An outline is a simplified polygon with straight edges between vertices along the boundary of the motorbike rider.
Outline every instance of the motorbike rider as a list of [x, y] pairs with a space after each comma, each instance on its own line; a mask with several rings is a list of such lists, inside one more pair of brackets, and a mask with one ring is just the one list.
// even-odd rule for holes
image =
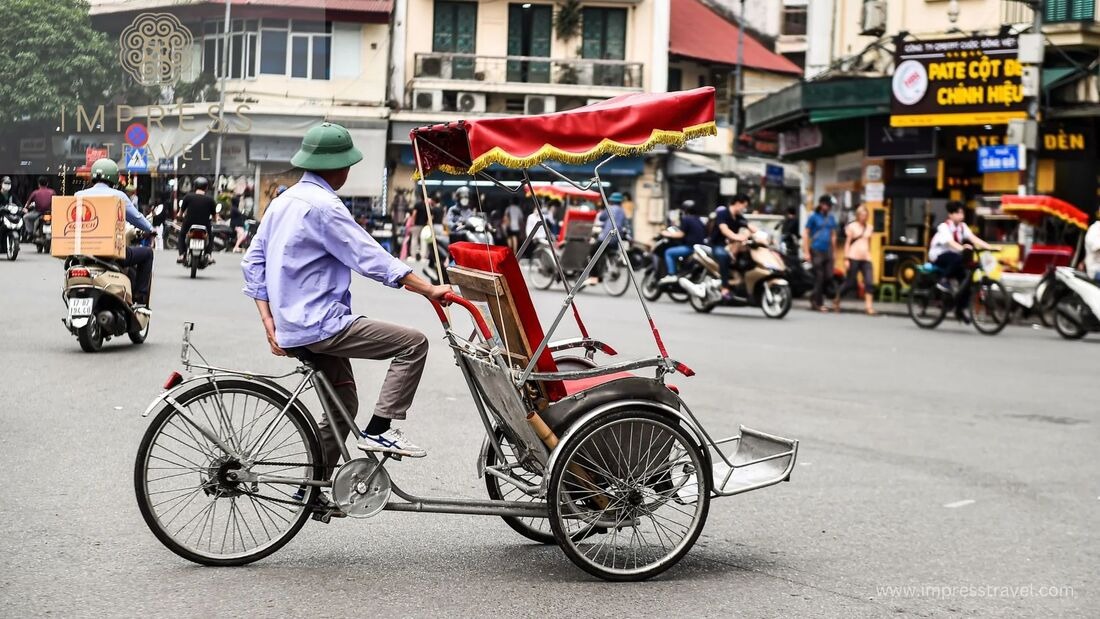
[[951, 293], [951, 280], [961, 281], [962, 285], [955, 295], [955, 314], [958, 319], [967, 322], [964, 311], [969, 295], [966, 267], [963, 253], [976, 247], [987, 250], [991, 248], [989, 244], [976, 236], [964, 222], [965, 212], [963, 203], [959, 201], [949, 201], [946, 206], [947, 212], [946, 220], [938, 225], [936, 232], [931, 241], [928, 257], [940, 271], [942, 276], [936, 286], [945, 292]]
[[460, 230], [466, 223], [469, 218], [477, 214], [477, 210], [472, 206], [470, 199], [470, 189], [466, 186], [461, 186], [455, 192], [455, 203], [446, 211], [446, 222], [450, 235], [450, 242], [461, 240], [463, 235]]
[[35, 227], [37, 223], [44, 214], [49, 213], [52, 207], [52, 199], [56, 194], [49, 186], [49, 182], [46, 176], [39, 176], [37, 180], [38, 187], [29, 197], [24, 207], [25, 212], [24, 219], [25, 229], [29, 235], [33, 236], [35, 232]]
[[[155, 234], [149, 222], [132, 203], [127, 195], [116, 188], [119, 178], [118, 164], [109, 158], [101, 158], [93, 163], [90, 170], [91, 179], [93, 186], [76, 192], [74, 196], [112, 196], [122, 200], [126, 206], [125, 214], [126, 222], [146, 233]], [[122, 267], [135, 267], [136, 275], [133, 285], [133, 298], [136, 312], [149, 312], [148, 307], [153, 265], [153, 251], [150, 247], [128, 246], [125, 250], [125, 258], [117, 263]]]
[[743, 216], [750, 200], [746, 194], [739, 193], [732, 198], [729, 207], [721, 207], [716, 211], [714, 223], [710, 238], [714, 258], [719, 263], [722, 295], [724, 299], [730, 296], [729, 280], [731, 276], [731, 266], [734, 259], [740, 260], [743, 245], [758, 230]]
[[666, 264], [667, 274], [658, 281], [658, 285], [675, 284], [679, 278], [677, 274], [679, 262], [694, 251], [694, 245], [706, 243], [706, 223], [700, 215], [700, 209], [693, 200], [685, 200], [681, 206], [681, 213], [679, 229], [669, 227], [660, 232], [660, 236], [679, 241], [679, 243], [665, 250], [663, 258]]
[[177, 247], [179, 254], [176, 263], [183, 264], [186, 258], [187, 246], [187, 233], [190, 227], [194, 225], [204, 226], [207, 231], [207, 239], [205, 251], [209, 256], [212, 249], [212, 225], [214, 216], [217, 210], [217, 205], [213, 198], [207, 195], [208, 181], [205, 177], [199, 176], [192, 180], [192, 192], [184, 196], [181, 205], [181, 214], [183, 221], [180, 229]]

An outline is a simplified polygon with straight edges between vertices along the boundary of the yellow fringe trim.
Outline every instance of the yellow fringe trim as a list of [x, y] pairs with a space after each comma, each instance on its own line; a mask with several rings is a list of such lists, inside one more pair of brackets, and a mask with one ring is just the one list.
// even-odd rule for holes
[[[717, 135], [717, 128], [714, 121], [685, 128], [683, 131], [654, 130], [645, 142], [635, 145], [622, 143], [605, 138], [593, 148], [581, 153], [565, 151], [546, 143], [534, 153], [523, 158], [512, 155], [500, 147], [495, 147], [475, 159], [467, 170], [451, 165], [440, 165], [437, 169], [453, 175], [472, 175], [482, 171], [495, 163], [514, 169], [529, 168], [549, 160], [553, 160], [572, 165], [581, 165], [603, 156], [612, 154], [624, 157], [636, 156], [647, 152], [658, 145], [681, 147], [688, 141], [702, 137]], [[414, 171], [414, 180], [419, 180], [419, 171]]]
[[1065, 214], [1061, 212], [1045, 206], [1025, 204], [1006, 204], [1001, 207], [1005, 212], [1024, 211], [1033, 211], [1042, 212], [1048, 215], [1054, 216], [1083, 230], [1087, 230], [1087, 224], [1078, 221], [1069, 217]]

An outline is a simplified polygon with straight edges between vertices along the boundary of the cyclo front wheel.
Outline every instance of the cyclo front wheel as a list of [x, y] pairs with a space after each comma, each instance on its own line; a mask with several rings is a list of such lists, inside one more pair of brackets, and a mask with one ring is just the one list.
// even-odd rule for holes
[[988, 278], [982, 278], [973, 288], [970, 301], [971, 319], [976, 329], [981, 333], [988, 335], [994, 335], [1003, 330], [1010, 320], [1012, 304], [1012, 298], [1002, 283]]
[[624, 261], [621, 254], [617, 251], [609, 251], [605, 256], [603, 261], [602, 278], [602, 283], [605, 290], [610, 296], [621, 296], [626, 292], [630, 285], [630, 275], [629, 271], [631, 267], [629, 263]]
[[[167, 404], [154, 418], [138, 448], [134, 477], [136, 497], [142, 516], [156, 537], [171, 551], [190, 561], [211, 566], [237, 566], [256, 561], [280, 549], [297, 534], [310, 515], [309, 505], [318, 493], [318, 487], [247, 479], [260, 474], [318, 481], [323, 479], [323, 455], [312, 418], [297, 405], [288, 407], [285, 396], [267, 385], [242, 379], [203, 381], [174, 398], [180, 407]], [[255, 446], [255, 453], [246, 453], [270, 425], [273, 429], [264, 445]], [[226, 452], [198, 428], [201, 427], [243, 458]], [[247, 467], [242, 460], [255, 461]]]
[[677, 563], [693, 546], [705, 523], [709, 508], [710, 470], [703, 451], [674, 418], [646, 410], [622, 410], [592, 419], [566, 440], [555, 462], [547, 491], [551, 525], [559, 547], [581, 570], [610, 581], [637, 581], [656, 576]]
[[528, 276], [532, 284], [538, 289], [545, 290], [550, 288], [553, 284], [556, 278], [556, 267], [553, 256], [549, 247], [542, 245], [538, 245], [533, 251], [528, 262]]

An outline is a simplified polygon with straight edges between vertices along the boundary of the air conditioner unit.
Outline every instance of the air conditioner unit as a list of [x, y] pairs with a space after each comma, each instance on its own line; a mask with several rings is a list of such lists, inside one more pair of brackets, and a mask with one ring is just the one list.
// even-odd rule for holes
[[486, 95], [482, 93], [460, 92], [456, 94], [456, 107], [458, 112], [475, 113], [482, 113], [486, 111]]
[[861, 35], [868, 36], [881, 36], [886, 32], [887, 20], [887, 2], [884, 0], [864, 0], [862, 9], [861, 22]]
[[524, 113], [528, 115], [535, 115], [552, 113], [556, 111], [556, 96], [534, 95], [526, 95], [524, 105]]
[[443, 111], [443, 92], [440, 90], [414, 90], [412, 95], [413, 99], [412, 104], [413, 109], [427, 111]]
[[424, 77], [428, 77], [443, 78], [443, 58], [438, 56], [429, 56], [421, 59], [420, 66], [420, 72], [419, 76]]

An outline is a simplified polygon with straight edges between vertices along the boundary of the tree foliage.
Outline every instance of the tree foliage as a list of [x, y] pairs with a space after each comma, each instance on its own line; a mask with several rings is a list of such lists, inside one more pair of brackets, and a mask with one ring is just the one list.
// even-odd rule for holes
[[97, 105], [103, 102], [116, 79], [118, 67], [116, 47], [106, 34], [97, 31], [91, 26], [88, 0], [0, 0], [0, 73], [0, 128], [15, 121], [55, 119], [64, 107], [70, 110], [77, 104]]

